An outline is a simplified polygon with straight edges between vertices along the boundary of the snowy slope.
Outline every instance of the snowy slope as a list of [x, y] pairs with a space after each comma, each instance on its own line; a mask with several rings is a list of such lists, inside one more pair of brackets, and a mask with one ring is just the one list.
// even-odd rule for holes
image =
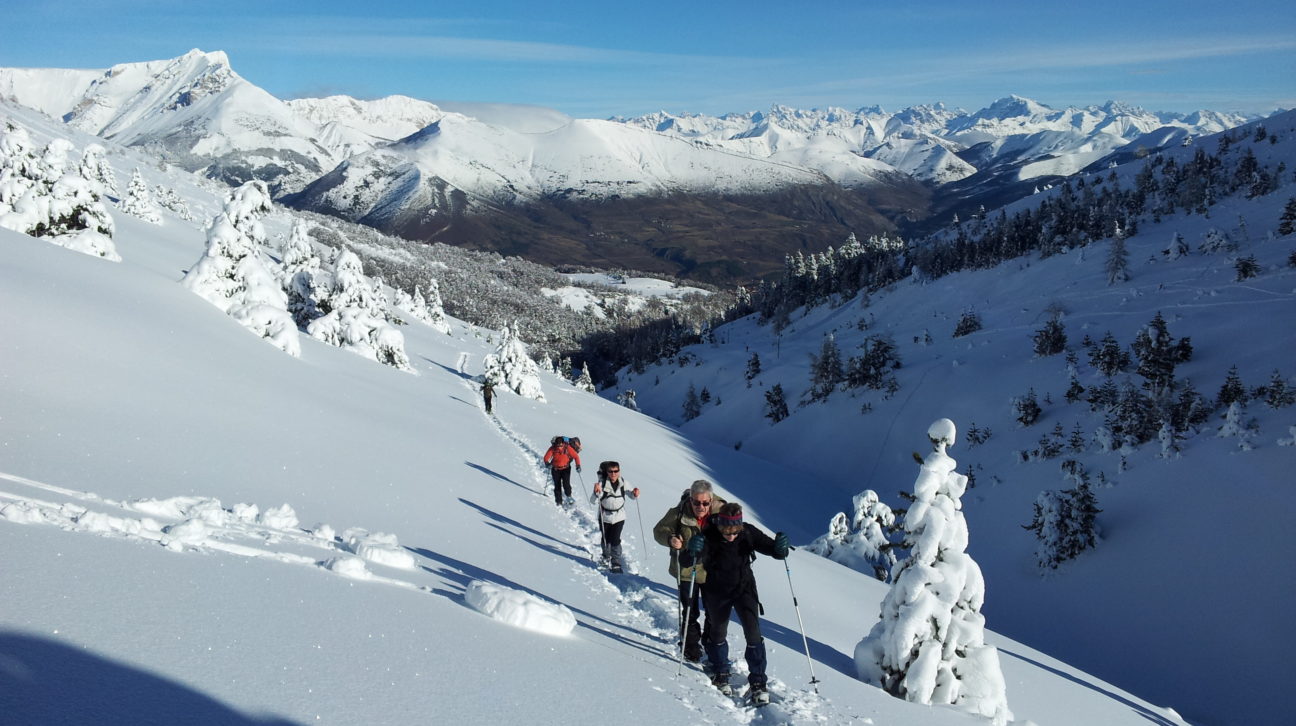
[[[494, 418], [483, 415], [472, 376], [492, 346], [487, 332], [456, 324], [450, 336], [412, 322], [402, 329], [416, 372], [407, 374], [305, 338], [300, 359], [281, 354], [177, 282], [204, 249], [202, 229], [169, 215], [156, 227], [114, 211], [121, 263], [110, 263], [0, 229], [0, 452], [0, 532], [7, 585], [0, 593], [0, 713], [17, 723], [212, 724], [603, 723], [610, 712], [637, 723], [979, 723], [953, 709], [910, 705], [855, 680], [849, 653], [875, 620], [883, 585], [816, 557], [794, 552], [787, 571], [768, 559], [758, 563], [776, 704], [757, 712], [717, 695], [699, 673], [677, 674], [670, 640], [676, 617], [663, 551], [639, 537], [694, 478], [709, 476], [767, 526], [805, 542], [819, 516], [814, 503], [785, 490], [798, 473], [720, 446], [692, 442], [674, 429], [548, 378], [545, 404], [503, 396]], [[1022, 724], [1180, 724], [1178, 717], [1017, 642], [991, 635], [1002, 651], [1011, 707]], [[560, 512], [544, 494], [543, 442], [558, 431], [583, 436], [587, 471], [601, 458], [620, 459], [628, 479], [645, 492], [626, 531], [633, 575], [611, 580], [592, 566], [598, 536], [588, 506]], [[515, 604], [540, 599], [528, 628], [506, 625], [469, 605], [493, 586]], [[148, 182], [175, 186], [194, 210], [218, 209], [216, 197], [172, 171], [148, 167]], [[787, 580], [793, 574], [821, 695], [813, 694]], [[542, 633], [537, 622], [575, 616], [571, 634]], [[280, 212], [266, 222], [271, 238], [287, 235], [290, 219]], [[6, 110], [5, 116], [36, 127], [42, 119]], [[47, 122], [32, 137], [47, 138], [61, 129]], [[114, 147], [113, 163], [133, 160]]]
[[[913, 433], [941, 414], [994, 432], [980, 447], [962, 441], [951, 452], [975, 473], [978, 484], [965, 499], [973, 552], [987, 575], [989, 623], [1012, 635], [1140, 693], [1173, 703], [1192, 721], [1210, 724], [1282, 723], [1289, 708], [1279, 695], [1293, 674], [1288, 651], [1296, 636], [1285, 606], [1296, 594], [1290, 522], [1296, 511], [1290, 472], [1296, 464], [1296, 410], [1251, 402], [1244, 418], [1254, 427], [1248, 444], [1218, 436], [1219, 415], [1185, 443], [1181, 457], [1164, 459], [1155, 440], [1126, 454], [1099, 452], [1092, 436], [1102, 417], [1063, 399], [1069, 382], [1063, 356], [1033, 357], [1031, 336], [1060, 310], [1071, 348], [1079, 352], [1082, 385], [1101, 384], [1080, 344], [1085, 335], [1097, 341], [1109, 330], [1125, 346], [1160, 311], [1174, 337], [1189, 336], [1196, 353], [1176, 374], [1212, 401], [1233, 364], [1249, 389], [1268, 384], [1276, 370], [1293, 386], [1296, 316], [1296, 237], [1277, 235], [1278, 219], [1296, 191], [1289, 170], [1296, 166], [1296, 115], [1288, 113], [1264, 121], [1270, 133], [1258, 142], [1250, 129], [1241, 143], [1271, 170], [1284, 163], [1287, 171], [1279, 191], [1251, 199], [1233, 197], [1211, 208], [1209, 217], [1179, 214], [1143, 223], [1127, 241], [1132, 281], [1108, 286], [1105, 242], [1045, 259], [1033, 255], [987, 270], [961, 272], [925, 284], [909, 281], [867, 297], [796, 313], [781, 334], [748, 318], [715, 330], [716, 343], [686, 348], [680, 360], [621, 375], [619, 387], [635, 390], [641, 410], [680, 425], [684, 433], [797, 470], [797, 493], [815, 508], [816, 535], [864, 489], [875, 489], [891, 507], [907, 506], [898, 495], [912, 484]], [[1073, 457], [1112, 484], [1097, 490], [1103, 543], [1047, 577], [1034, 565], [1034, 537], [1024, 529], [1039, 491], [1069, 489], [1058, 464]], [[891, 398], [874, 391], [837, 392], [825, 403], [797, 407], [810, 383], [810, 360], [830, 332], [845, 357], [855, 355], [867, 335], [892, 335], [904, 366], [895, 372], [901, 389]], [[1082, 429], [1085, 451], [1023, 464], [1018, 453], [1037, 448], [1054, 427]], [[1032, 389], [1043, 403], [1043, 419], [1027, 429], [1017, 423], [1011, 401]], [[792, 415], [775, 425], [765, 418], [765, 391], [782, 384]], [[719, 404], [703, 407], [701, 417], [682, 423], [682, 403], [690, 386], [708, 391]], [[1239, 249], [1207, 253], [1198, 248], [1212, 230], [1229, 233]], [[955, 324], [966, 310], [975, 310], [985, 327], [966, 337], [952, 338]], [[1171, 262], [1162, 254], [1177, 232], [1187, 241], [1192, 253]], [[1260, 276], [1238, 282], [1234, 261], [1253, 254]], [[754, 353], [763, 370], [749, 389], [742, 375]], [[1128, 187], [1141, 161], [1113, 170]], [[1197, 151], [1189, 147], [1166, 152], [1183, 162]], [[1006, 210], [1009, 216], [1039, 198], [1022, 200]], [[1196, 142], [1213, 151], [1215, 139]]]

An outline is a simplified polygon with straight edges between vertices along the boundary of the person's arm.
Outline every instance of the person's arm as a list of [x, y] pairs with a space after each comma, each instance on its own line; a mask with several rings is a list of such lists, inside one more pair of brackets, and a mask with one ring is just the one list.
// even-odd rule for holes
[[678, 520], [675, 509], [671, 508], [653, 528], [654, 540], [660, 545], [666, 547], [670, 547], [670, 539], [676, 535]]
[[775, 540], [760, 529], [752, 525], [748, 524], [746, 527], [750, 541], [754, 549], [759, 553], [777, 559], [782, 559], [778, 556]]

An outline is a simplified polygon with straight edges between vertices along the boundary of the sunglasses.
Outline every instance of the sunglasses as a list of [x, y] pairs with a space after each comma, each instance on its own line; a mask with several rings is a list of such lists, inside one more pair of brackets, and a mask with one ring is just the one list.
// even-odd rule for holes
[[692, 499], [692, 504], [695, 506], [708, 506], [711, 504], [711, 500], [706, 500]]
[[618, 473], [620, 472], [620, 469], [607, 469], [605, 473], [609, 474]]

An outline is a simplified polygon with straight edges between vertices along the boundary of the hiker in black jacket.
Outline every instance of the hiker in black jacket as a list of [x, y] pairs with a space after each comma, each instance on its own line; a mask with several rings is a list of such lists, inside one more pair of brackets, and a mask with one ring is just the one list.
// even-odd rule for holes
[[745, 659], [749, 668], [749, 682], [752, 699], [758, 703], [767, 702], [766, 650], [759, 622], [761, 607], [751, 564], [758, 553], [778, 559], [786, 558], [790, 548], [786, 535], [779, 533], [773, 538], [751, 524], [744, 523], [742, 506], [736, 503], [726, 503], [701, 531], [689, 540], [686, 554], [681, 557], [681, 564], [687, 566], [697, 562], [705, 567], [708, 577], [702, 596], [709, 625], [703, 644], [713, 669], [713, 683], [724, 692], [730, 692], [728, 650], [726, 634], [731, 612], [735, 611], [742, 625], [746, 644]]

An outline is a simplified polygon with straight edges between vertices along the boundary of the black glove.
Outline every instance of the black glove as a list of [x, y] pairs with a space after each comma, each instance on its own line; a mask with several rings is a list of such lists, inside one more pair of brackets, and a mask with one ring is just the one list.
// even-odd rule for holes
[[580, 473], [582, 472], [582, 469], [580, 465], [576, 465], [576, 467], [575, 467], [577, 472]]
[[791, 548], [789, 540], [785, 533], [780, 532], [775, 535], [774, 542], [775, 558], [782, 559], [787, 557]]
[[687, 545], [688, 552], [695, 558], [700, 555], [704, 547], [705, 539], [700, 533], [690, 538]]

